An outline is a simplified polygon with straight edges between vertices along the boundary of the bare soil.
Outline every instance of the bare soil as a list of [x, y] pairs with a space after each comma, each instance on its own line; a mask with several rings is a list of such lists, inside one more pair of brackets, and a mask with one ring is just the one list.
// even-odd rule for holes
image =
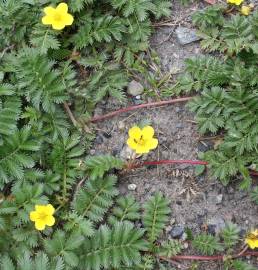
[[[247, 193], [238, 189], [239, 180], [235, 180], [226, 188], [216, 180], [211, 178], [208, 174], [196, 177], [194, 173], [194, 167], [187, 165], [167, 165], [165, 166], [151, 166], [138, 169], [119, 176], [119, 188], [122, 194], [132, 193], [139, 202], [145, 202], [155, 191], [161, 191], [170, 199], [172, 212], [170, 222], [167, 227], [165, 237], [171, 237], [171, 230], [177, 225], [188, 228], [194, 233], [207, 230], [207, 224], [210, 230], [219, 231], [225, 222], [231, 221], [239, 225], [243, 232], [254, 227], [258, 227], [258, 206], [251, 202]], [[97, 123], [98, 134], [91, 154], [112, 154], [116, 156], [126, 156], [126, 147], [127, 133], [130, 127], [148, 119], [156, 132], [156, 136], [159, 140], [159, 145], [157, 149], [146, 156], [140, 157], [139, 160], [186, 159], [198, 160], [198, 152], [214, 147], [214, 141], [202, 139], [198, 133], [193, 114], [188, 111], [184, 103], [156, 108], [144, 109], [125, 114]], [[161, 59], [163, 71], [179, 70], [183, 69], [185, 59], [202, 53], [198, 42], [183, 46], [178, 43], [174, 34], [175, 26], [163, 27], [156, 28], [151, 41], [152, 46], [158, 53]], [[191, 20], [189, 15], [199, 8], [204, 8], [202, 1], [186, 7], [179, 6], [178, 1], [174, 1], [172, 18], [176, 22], [180, 21], [177, 25], [191, 27]], [[105, 103], [100, 104], [96, 110], [95, 115], [106, 113], [122, 107], [112, 99], [110, 99]], [[197, 270], [216, 270], [223, 269], [219, 263], [201, 263]], [[128, 190], [128, 184], [136, 184], [136, 190], [132, 191]], [[133, 104], [133, 97], [128, 97], [128, 105]], [[258, 267], [258, 260], [251, 262]], [[185, 253], [191, 253], [187, 248]], [[191, 188], [193, 192], [188, 192]]]

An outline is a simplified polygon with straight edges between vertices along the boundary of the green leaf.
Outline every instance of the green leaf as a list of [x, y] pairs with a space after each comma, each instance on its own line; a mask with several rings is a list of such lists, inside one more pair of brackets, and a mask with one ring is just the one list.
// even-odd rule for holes
[[214, 236], [206, 234], [201, 234], [197, 236], [196, 236], [193, 241], [193, 247], [195, 248], [203, 254], [208, 255], [212, 255], [217, 251], [222, 251], [224, 250], [222, 245], [220, 243], [218, 238]]
[[170, 211], [168, 198], [163, 197], [163, 196], [160, 192], [156, 192], [154, 196], [149, 199], [144, 205], [143, 224], [147, 231], [148, 239], [152, 242], [153, 242], [158, 238], [162, 231], [164, 229], [169, 218]]
[[202, 175], [204, 172], [206, 168], [206, 166], [204, 165], [198, 165], [196, 166], [195, 167], [195, 175], [198, 176]]

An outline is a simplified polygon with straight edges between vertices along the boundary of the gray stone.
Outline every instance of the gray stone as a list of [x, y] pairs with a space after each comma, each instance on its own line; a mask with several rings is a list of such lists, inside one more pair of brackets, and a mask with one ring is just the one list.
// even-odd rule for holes
[[200, 40], [201, 38], [196, 35], [196, 31], [194, 29], [190, 29], [185, 27], [181, 27], [181, 26], [177, 28], [175, 32], [179, 43], [182, 45], [184, 45]]
[[95, 155], [96, 151], [95, 149], [91, 149], [90, 151], [90, 155]]
[[170, 232], [171, 237], [176, 239], [180, 239], [184, 233], [184, 226], [180, 225], [175, 225], [177, 226], [173, 226], [172, 230]]
[[122, 149], [120, 153], [120, 157], [125, 160], [127, 160], [131, 158], [134, 153], [134, 151], [126, 145], [122, 148]]
[[214, 217], [210, 219], [207, 224], [208, 226], [208, 230], [210, 227], [210, 233], [212, 233], [218, 235], [221, 231], [222, 230], [224, 229], [226, 225], [224, 219], [220, 217]]
[[144, 87], [138, 82], [134, 80], [132, 81], [128, 84], [127, 92], [129, 92], [127, 93], [133, 96], [137, 96], [142, 94], [144, 90]]
[[184, 126], [182, 123], [177, 123], [176, 126], [177, 129], [181, 129], [185, 127]]
[[199, 152], [205, 152], [214, 148], [214, 146], [212, 142], [208, 141], [209, 142], [199, 142], [197, 146]]
[[216, 204], [221, 204], [223, 199], [223, 194], [220, 194], [216, 196]]
[[97, 137], [95, 139], [94, 143], [98, 144], [102, 144], [104, 141], [103, 137], [101, 135], [97, 135]]
[[124, 130], [126, 126], [124, 122], [125, 121], [119, 121], [118, 124], [118, 129], [122, 131]]
[[135, 191], [137, 187], [136, 184], [129, 184], [128, 186], [128, 190], [133, 191]]

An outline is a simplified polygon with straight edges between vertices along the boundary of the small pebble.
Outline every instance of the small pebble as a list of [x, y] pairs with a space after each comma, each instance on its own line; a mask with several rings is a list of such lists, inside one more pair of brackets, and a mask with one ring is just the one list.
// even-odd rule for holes
[[200, 40], [200, 36], [199, 38], [196, 34], [196, 31], [193, 29], [188, 28], [179, 26], [176, 30], [177, 31], [175, 31], [178, 42], [182, 45], [184, 45]]
[[214, 217], [210, 219], [207, 224], [208, 226], [208, 230], [210, 230], [210, 233], [213, 234], [212, 232], [214, 231], [214, 234], [218, 235], [221, 231], [222, 230], [224, 229], [226, 225], [224, 219], [220, 217]]
[[96, 139], [95, 140], [95, 144], [102, 144], [103, 142], [104, 141], [102, 136], [101, 135], [97, 135]]
[[96, 150], [95, 149], [91, 149], [90, 151], [90, 155], [94, 155], [96, 152]]
[[172, 230], [170, 232], [171, 237], [176, 239], [180, 239], [184, 233], [184, 227], [180, 225], [175, 225], [177, 226], [173, 226]]
[[183, 247], [184, 249], [188, 249], [189, 245], [186, 241], [183, 245]]
[[184, 127], [182, 123], [177, 123], [176, 126], [177, 129], [182, 129]]
[[125, 125], [124, 121], [119, 121], [118, 124], [118, 129], [120, 130], [124, 130], [125, 129]]
[[216, 204], [221, 204], [223, 199], [223, 194], [220, 194], [216, 196]]
[[129, 184], [128, 186], [128, 190], [133, 191], [135, 191], [137, 187], [136, 184]]
[[134, 80], [132, 81], [128, 84], [128, 88], [127, 90], [128, 94], [133, 96], [137, 96], [143, 93], [144, 89], [144, 88], [141, 83], [138, 82]]
[[187, 239], [188, 235], [184, 232], [181, 237], [181, 240], [185, 241]]
[[212, 225], [208, 225], [208, 233], [215, 236], [216, 234], [216, 225], [210, 224]]
[[172, 225], [175, 224], [176, 220], [177, 219], [173, 218], [170, 220], [170, 224]]
[[142, 98], [140, 97], [142, 96], [139, 95], [135, 96], [136, 101], [137, 100], [140, 100]]

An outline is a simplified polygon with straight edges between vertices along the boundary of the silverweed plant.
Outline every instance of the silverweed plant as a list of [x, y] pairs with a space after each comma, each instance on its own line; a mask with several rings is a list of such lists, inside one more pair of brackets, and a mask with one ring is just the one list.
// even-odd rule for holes
[[[163, 232], [171, 212], [169, 202], [160, 192], [156, 192], [142, 206], [131, 196], [121, 196], [118, 192], [116, 170], [124, 169], [125, 165], [120, 159], [108, 155], [88, 157], [88, 152], [95, 135], [93, 130], [87, 125], [87, 121], [97, 103], [107, 96], [115, 97], [121, 102], [125, 100], [124, 88], [129, 80], [128, 69], [138, 64], [148, 47], [148, 39], [152, 31], [152, 19], [159, 19], [170, 14], [171, 1], [161, 0], [72, 0], [64, 2], [43, 0], [0, 0], [1, 25], [0, 30], [0, 233], [0, 270], [72, 270], [129, 269], [133, 270], [148, 269], [172, 269], [165, 262], [169, 257], [177, 256], [182, 250], [182, 242], [178, 240], [164, 240]], [[257, 36], [253, 30], [241, 28], [249, 38], [228, 42], [236, 32], [228, 34], [222, 46], [231, 45], [227, 55], [237, 55], [235, 61], [223, 65], [226, 75], [234, 65], [237, 75], [230, 84], [221, 72], [218, 81], [241, 90], [241, 82], [251, 91], [257, 83], [256, 79], [246, 80], [255, 68], [255, 41]], [[225, 262], [229, 269], [249, 270], [254, 268], [230, 255], [240, 240], [236, 226], [232, 224], [225, 229], [221, 238], [208, 235], [196, 236], [192, 245], [203, 254], [226, 253]], [[250, 25], [257, 24], [255, 13], [252, 18], [237, 17], [228, 23], [228, 29], [234, 28], [236, 23], [246, 24], [246, 20], [250, 20]], [[246, 243], [250, 248], [257, 248], [257, 229], [247, 234]], [[248, 54], [248, 64], [240, 60], [243, 53]], [[210, 84], [211, 80], [206, 81], [200, 77], [199, 84]], [[151, 130], [152, 150], [156, 143]], [[195, 85], [196, 80], [188, 69], [189, 75]], [[243, 148], [243, 153], [250, 150], [248, 146]], [[258, 200], [255, 192], [252, 199]], [[246, 42], [244, 48], [239, 42]], [[234, 63], [239, 63], [239, 71]], [[234, 149], [238, 149], [239, 145], [234, 145]]]
[[[200, 157], [209, 163], [208, 167], [212, 176], [219, 179], [226, 186], [232, 179], [240, 176], [242, 180], [239, 187], [249, 190], [252, 186], [252, 180], [250, 176], [250, 170], [257, 170], [257, 148], [258, 144], [257, 111], [258, 61], [258, 12], [253, 10], [248, 17], [238, 12], [240, 6], [244, 1], [233, 1], [228, 6], [223, 4], [210, 6], [195, 13], [192, 18], [194, 23], [198, 29], [198, 35], [202, 38], [201, 45], [204, 52], [211, 53], [201, 57], [197, 57], [186, 60], [186, 69], [184, 74], [180, 77], [175, 85], [162, 93], [166, 96], [183, 93], [195, 92], [199, 94], [187, 106], [193, 111], [201, 134], [219, 135], [223, 138], [217, 149], [208, 151]], [[232, 15], [228, 12], [232, 9], [238, 9]]]

